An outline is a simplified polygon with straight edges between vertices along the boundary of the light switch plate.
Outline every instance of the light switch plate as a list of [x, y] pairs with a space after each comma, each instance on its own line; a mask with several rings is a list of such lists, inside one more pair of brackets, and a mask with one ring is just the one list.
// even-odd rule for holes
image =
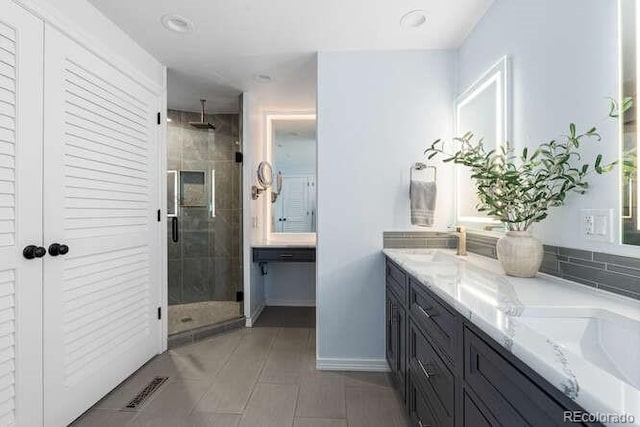
[[585, 209], [581, 211], [581, 231], [584, 238], [588, 240], [607, 242], [613, 242], [613, 210], [609, 209]]

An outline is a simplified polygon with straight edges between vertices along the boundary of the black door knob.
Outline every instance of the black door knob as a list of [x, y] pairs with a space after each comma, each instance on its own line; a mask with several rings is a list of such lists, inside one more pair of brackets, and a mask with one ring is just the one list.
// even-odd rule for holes
[[23, 250], [23, 254], [24, 258], [31, 260], [31, 259], [38, 258], [42, 258], [46, 253], [46, 249], [43, 247], [41, 247], [33, 245], [28, 245], [30, 246], [26, 246]]
[[48, 251], [51, 256], [66, 255], [69, 251], [69, 250], [68, 246], [63, 244], [54, 243], [49, 246]]

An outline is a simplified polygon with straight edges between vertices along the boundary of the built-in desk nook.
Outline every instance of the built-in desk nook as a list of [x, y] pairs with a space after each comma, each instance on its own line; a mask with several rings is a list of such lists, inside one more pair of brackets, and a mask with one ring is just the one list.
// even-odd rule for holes
[[261, 263], [280, 262], [315, 262], [316, 258], [316, 248], [312, 245], [299, 245], [277, 244], [267, 244], [269, 245], [257, 246], [252, 247], [252, 258], [253, 262]]

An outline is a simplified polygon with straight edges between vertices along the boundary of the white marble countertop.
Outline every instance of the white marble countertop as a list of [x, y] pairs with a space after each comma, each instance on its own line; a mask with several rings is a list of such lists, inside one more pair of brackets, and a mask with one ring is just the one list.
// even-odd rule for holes
[[316, 244], [312, 242], [291, 242], [263, 241], [252, 243], [251, 248], [284, 248], [286, 249], [291, 248], [316, 248]]
[[415, 249], [385, 249], [384, 253], [404, 269], [513, 354], [589, 412], [633, 415], [635, 423], [618, 424], [609, 422], [605, 425], [640, 425], [640, 302], [569, 281], [542, 274], [530, 279], [513, 278], [505, 275], [498, 261], [473, 254], [458, 258], [453, 250]]

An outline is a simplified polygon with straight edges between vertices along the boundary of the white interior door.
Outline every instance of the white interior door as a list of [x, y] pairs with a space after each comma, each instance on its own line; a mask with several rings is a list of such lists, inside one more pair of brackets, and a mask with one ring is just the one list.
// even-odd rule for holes
[[159, 224], [157, 220], [159, 177], [157, 171], [157, 149], [159, 129], [156, 119], [160, 98], [51, 27], [45, 26], [45, 163], [44, 232], [46, 245], [57, 243], [69, 246], [68, 254], [55, 257], [47, 256], [44, 277], [44, 400], [45, 426], [67, 425], [160, 350], [160, 322], [157, 318], [160, 296], [160, 269]]
[[42, 333], [42, 278], [43, 258], [24, 259], [23, 248], [29, 245], [42, 246], [42, 70], [42, 22], [8, 0], [0, 0], [0, 383], [0, 426], [42, 426]]
[[282, 198], [283, 213], [282, 232], [310, 232], [311, 228], [311, 213], [308, 207], [308, 187], [309, 183], [307, 177], [283, 177], [283, 200]]

